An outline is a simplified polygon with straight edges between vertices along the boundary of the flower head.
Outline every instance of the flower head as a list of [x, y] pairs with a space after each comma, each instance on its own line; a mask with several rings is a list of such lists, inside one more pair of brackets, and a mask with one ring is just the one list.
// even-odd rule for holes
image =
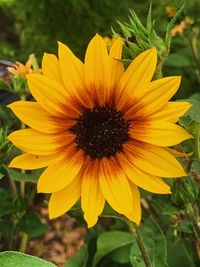
[[70, 209], [81, 196], [81, 204], [85, 219], [90, 227], [95, 224], [104, 207], [106, 200], [112, 208], [138, 224], [141, 219], [140, 195], [138, 187], [154, 193], [163, 194], [170, 194], [170, 188], [160, 177], [179, 177], [187, 175], [180, 164], [175, 158], [173, 150], [168, 150], [167, 146], [172, 146], [192, 137], [184, 129], [175, 124], [180, 116], [190, 108], [190, 104], [186, 102], [172, 102], [168, 100], [176, 93], [180, 83], [180, 77], [168, 77], [152, 81], [157, 61], [157, 52], [155, 48], [150, 49], [142, 53], [131, 63], [126, 71], [121, 63], [122, 41], [119, 37], [113, 44], [109, 54], [103, 39], [97, 34], [90, 42], [87, 49], [84, 64], [64, 44], [59, 43], [58, 58], [51, 54], [45, 54], [42, 63], [43, 74], [29, 74], [27, 77], [30, 90], [36, 102], [17, 101], [9, 105], [15, 114], [31, 128], [17, 131], [9, 135], [8, 139], [26, 153], [17, 157], [10, 163], [10, 167], [26, 169], [34, 169], [47, 167], [40, 177], [38, 183], [38, 192], [52, 193], [49, 204], [50, 218], [58, 217]]
[[183, 20], [178, 24], [171, 30], [171, 34], [172, 36], [176, 36], [178, 34], [183, 35], [183, 34], [187, 27], [193, 24], [193, 22], [191, 18], [189, 17], [185, 17], [185, 19]]
[[20, 75], [24, 77], [28, 74], [32, 72], [32, 58], [29, 58], [25, 65], [17, 61], [16, 60], [16, 64], [15, 64], [11, 67], [9, 67], [7, 68], [10, 73], [15, 76], [19, 76]]
[[168, 17], [174, 17], [176, 13], [177, 12], [175, 7], [173, 6], [166, 6], [165, 9], [165, 11]]

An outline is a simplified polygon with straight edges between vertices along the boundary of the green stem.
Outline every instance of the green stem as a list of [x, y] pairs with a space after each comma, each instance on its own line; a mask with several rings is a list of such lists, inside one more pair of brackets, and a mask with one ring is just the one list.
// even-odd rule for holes
[[163, 62], [161, 62], [157, 65], [156, 70], [154, 76], [154, 80], [156, 80], [162, 78], [163, 76], [162, 72]]
[[23, 233], [20, 245], [19, 251], [23, 253], [27, 252], [26, 251], [26, 249], [28, 241], [28, 235], [25, 233]]
[[[25, 183], [26, 182], [22, 181], [20, 183], [20, 194], [23, 199], [25, 195]], [[22, 170], [21, 173], [25, 173], [23, 171], [25, 170]]]
[[[21, 240], [20, 247], [19, 251], [23, 253], [27, 252], [26, 251], [26, 249], [28, 241], [28, 236], [25, 232], [24, 234], [23, 232]], [[22, 181], [20, 183], [20, 194], [23, 199], [25, 195], [25, 183], [26, 182]], [[26, 96], [25, 95], [21, 95], [20, 99], [23, 101], [27, 100], [26, 99]], [[25, 127], [25, 125], [22, 121], [21, 123], [21, 129], [24, 129]], [[21, 173], [25, 173], [25, 170], [21, 170]]]
[[146, 249], [141, 236], [138, 228], [135, 223], [131, 222], [132, 221], [127, 221], [125, 218], [125, 220], [129, 227], [131, 233], [132, 233], [136, 240], [137, 244], [142, 256], [146, 267], [152, 267], [152, 265], [149, 258], [148, 253], [147, 255]]
[[[25, 183], [26, 182], [22, 181], [20, 183], [20, 193], [22, 198], [24, 198], [25, 194]], [[26, 95], [22, 94], [24, 95], [21, 95], [20, 99], [22, 100], [20, 101], [25, 101], [26, 99]], [[21, 123], [21, 129], [24, 129], [25, 127], [25, 125], [22, 121]], [[25, 170], [21, 170], [21, 173], [25, 173]]]
[[197, 40], [194, 36], [193, 38], [189, 40], [189, 42], [193, 58], [195, 66], [196, 66], [196, 69], [197, 77], [200, 84], [200, 67], [199, 56], [197, 46]]
[[197, 223], [197, 220], [194, 213], [194, 209], [190, 204], [187, 208], [187, 212], [188, 214], [192, 220], [193, 228], [194, 228], [194, 232], [198, 241], [200, 240], [200, 231], [199, 227]]
[[4, 151], [2, 150], [11, 142], [9, 141], [5, 141], [0, 147], [0, 151]]
[[8, 176], [10, 187], [13, 197], [17, 197], [18, 195], [17, 188], [15, 183], [13, 179], [9, 176]]

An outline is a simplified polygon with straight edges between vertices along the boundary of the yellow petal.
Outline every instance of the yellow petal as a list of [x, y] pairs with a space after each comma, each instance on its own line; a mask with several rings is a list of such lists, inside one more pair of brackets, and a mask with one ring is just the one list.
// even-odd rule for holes
[[168, 177], [170, 178], [186, 176], [186, 174], [181, 164], [164, 148], [151, 145], [142, 143], [143, 142], [139, 142], [137, 146], [132, 145], [128, 144], [124, 146], [124, 150], [130, 161], [134, 166], [144, 171], [153, 175], [164, 177]]
[[120, 164], [124, 172], [129, 179], [136, 185], [144, 189], [153, 193], [164, 194], [168, 194], [171, 192], [169, 186], [163, 182], [161, 178], [158, 177], [147, 173], [139, 169], [133, 165], [133, 161], [132, 159], [128, 159], [126, 156], [121, 153], [122, 154], [118, 156]]
[[94, 94], [94, 96], [100, 105], [107, 103], [109, 99], [110, 95], [110, 62], [106, 46], [102, 38], [97, 34], [95, 36], [90, 42], [87, 49], [85, 59], [85, 78], [88, 90]]
[[130, 96], [135, 95], [136, 95], [141, 92], [141, 88], [139, 87], [143, 86], [149, 82], [150, 82], [154, 74], [157, 62], [157, 50], [154, 48], [150, 49], [149, 49], [142, 53], [134, 59], [122, 77], [122, 78], [116, 91], [116, 103], [121, 107], [123, 106]]
[[23, 154], [14, 158], [9, 165], [9, 167], [16, 168], [18, 168], [26, 170], [31, 170], [45, 167], [51, 164], [52, 162], [57, 161], [60, 155], [58, 154], [51, 155], [47, 156], [43, 156], [33, 155], [26, 153]]
[[84, 74], [84, 66], [82, 62], [77, 58], [67, 46], [60, 42], [58, 42], [59, 46], [59, 51], [58, 49], [59, 57], [59, 61], [62, 77], [65, 87], [74, 100], [81, 104], [82, 105], [87, 108], [91, 108], [92, 104], [90, 98], [86, 92], [86, 88]]
[[137, 140], [138, 140], [152, 144], [159, 146], [172, 146], [177, 144], [187, 139], [193, 138], [190, 134], [186, 132], [183, 128], [175, 124], [168, 122], [152, 121], [145, 124], [135, 125], [134, 125], [130, 131], [133, 138]]
[[136, 97], [134, 92], [133, 95], [134, 99], [132, 101], [132, 107], [126, 112], [125, 116], [132, 119], [132, 118], [136, 119], [138, 117], [149, 117], [149, 115], [155, 112], [163, 107], [171, 97], [175, 94], [179, 87], [181, 79], [181, 77], [177, 76], [173, 76], [175, 77], [168, 77], [157, 80], [154, 81], [150, 83], [142, 88], [140, 93], [141, 94]]
[[32, 57], [30, 55], [30, 57], [27, 61], [25, 65], [26, 69], [29, 70], [31, 68], [33, 61]]
[[50, 193], [58, 191], [69, 185], [75, 178], [78, 174], [82, 166], [83, 162], [83, 156], [81, 151], [80, 150], [77, 152], [71, 157], [68, 156], [61, 160], [56, 162], [56, 163], [49, 166], [42, 174], [39, 179], [37, 187], [38, 191], [39, 192], [46, 193]]
[[47, 155], [54, 154], [58, 152], [67, 145], [73, 142], [74, 138], [75, 137], [71, 134], [65, 133], [67, 134], [53, 135], [47, 135], [31, 129], [22, 129], [24, 130], [19, 130], [12, 133], [6, 138], [11, 141], [15, 146], [28, 153], [35, 155]]
[[73, 121], [66, 118], [63, 118], [53, 117], [36, 102], [20, 101], [16, 101], [16, 102], [9, 104], [8, 107], [14, 112], [17, 117], [27, 125], [32, 128], [36, 130], [41, 132], [50, 134], [52, 133], [61, 132], [65, 131], [75, 123]]
[[114, 89], [118, 83], [122, 76], [124, 72], [124, 66], [122, 62], [121, 63], [122, 51], [123, 43], [121, 38], [119, 37], [114, 43], [111, 48], [110, 51], [109, 55], [111, 68], [111, 87]]
[[77, 201], [80, 197], [81, 193], [81, 180], [79, 176], [78, 176], [67, 186], [61, 190], [56, 192], [52, 194], [49, 203], [49, 215], [50, 219], [52, 219], [62, 215], [68, 211]]
[[122, 170], [119, 167], [117, 163], [113, 162], [113, 160], [111, 159], [105, 159], [103, 158], [100, 162], [99, 181], [102, 193], [103, 193], [106, 199], [112, 208], [118, 212], [124, 214], [131, 212], [132, 208], [132, 204], [133, 200], [131, 191], [130, 186], [126, 177]]
[[33, 96], [41, 106], [51, 114], [57, 116], [66, 116], [74, 118], [79, 116], [79, 112], [78, 114], [73, 108], [72, 110], [72, 106], [69, 102], [69, 97], [66, 91], [61, 84], [46, 77], [40, 74], [29, 74], [28, 76], [27, 74], [27, 79], [30, 91]]
[[46, 53], [45, 52], [42, 61], [42, 71], [44, 75], [45, 76], [60, 83], [62, 83], [62, 80], [60, 72], [58, 60], [56, 56], [52, 54]]
[[133, 207], [131, 212], [127, 214], [126, 215], [127, 218], [134, 222], [135, 222], [138, 226], [141, 220], [141, 208], [140, 197], [140, 193], [137, 186], [130, 182], [130, 187], [132, 192], [133, 198]]
[[161, 109], [150, 115], [149, 119], [154, 120], [162, 121], [166, 121], [176, 123], [183, 114], [185, 114], [192, 105], [191, 103], [187, 102], [168, 102], [168, 103], [164, 105]]
[[84, 217], [87, 222], [89, 228], [95, 225], [98, 219], [98, 217], [101, 213], [104, 207], [105, 202], [105, 198], [101, 191], [99, 183], [98, 174], [99, 173], [98, 166], [99, 165], [97, 160], [93, 161], [92, 161], [83, 175], [82, 183], [81, 200], [82, 209], [84, 213]]

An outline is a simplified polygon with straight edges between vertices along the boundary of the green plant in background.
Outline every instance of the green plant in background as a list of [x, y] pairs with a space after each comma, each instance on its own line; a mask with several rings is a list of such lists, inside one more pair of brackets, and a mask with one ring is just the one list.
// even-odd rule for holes
[[[169, 181], [173, 192], [172, 196], [156, 196], [142, 192], [142, 204], [144, 221], [138, 229], [134, 228], [121, 218], [107, 205], [102, 215], [101, 223], [87, 232], [85, 243], [77, 254], [66, 262], [65, 267], [122, 267], [168, 266], [197, 267], [199, 262], [200, 238], [199, 222], [200, 218], [200, 196], [199, 192], [200, 176], [200, 116], [199, 65], [199, 22], [191, 8], [178, 9], [176, 4], [175, 10], [179, 10], [169, 27], [165, 36], [166, 23], [158, 33], [154, 28], [159, 24], [152, 20], [151, 9], [149, 13], [146, 26], [132, 10], [130, 16], [130, 23], [120, 22], [121, 30], [115, 30], [115, 35], [120, 34], [124, 39], [124, 49], [123, 58], [125, 66], [138, 54], [150, 47], [157, 46], [159, 53], [159, 62], [156, 77], [162, 76], [162, 72], [173, 74], [182, 72], [185, 76], [182, 93], [175, 97], [179, 100], [183, 97], [189, 97], [186, 99], [194, 105], [185, 116], [181, 118], [179, 123], [183, 126], [194, 136], [193, 140], [185, 142], [175, 149], [188, 152], [194, 151], [190, 158], [187, 154], [180, 160], [187, 170], [188, 175], [187, 179]], [[1, 250], [18, 250], [25, 253], [28, 239], [41, 235], [47, 231], [47, 225], [43, 224], [38, 216], [31, 210], [30, 206], [35, 196], [36, 190], [35, 183], [43, 170], [27, 172], [10, 169], [6, 166], [14, 156], [21, 154], [19, 150], [13, 147], [5, 136], [12, 131], [24, 127], [13, 115], [8, 108], [1, 105], [0, 110], [1, 127], [0, 132], [0, 178], [3, 183], [8, 178], [8, 186], [0, 188], [0, 230]], [[2, 252], [0, 256], [0, 267], [24, 267], [28, 265], [45, 267], [56, 266], [38, 258], [15, 252]], [[37, 31], [43, 34], [47, 26], [43, 25], [41, 32], [39, 28], [42, 24], [41, 20], [35, 22], [33, 28], [23, 30], [24, 37], [20, 40], [26, 45], [32, 45], [25, 51], [31, 53], [35, 51], [39, 54], [43, 52], [43, 48], [49, 40], [49, 34], [42, 39], [40, 34], [36, 35]], [[8, 91], [17, 93], [20, 98], [30, 97], [24, 75], [12, 76], [12, 84], [9, 85], [2, 81], [0, 86]], [[82, 32], [85, 42], [77, 42], [77, 36], [68, 30], [74, 41], [68, 41], [81, 56], [83, 47], [92, 33], [84, 29], [87, 33]], [[190, 16], [192, 20], [181, 33], [177, 32], [170, 51], [171, 31], [183, 21], [186, 16]], [[70, 3], [69, 7], [79, 9], [79, 16], [83, 19], [83, 7], [88, 8], [89, 2], [75, 1]], [[82, 222], [79, 204], [71, 209], [71, 214], [78, 217], [81, 224]], [[15, 6], [20, 9], [26, 1], [10, 1], [9, 6]], [[27, 16], [35, 3], [31, 3], [26, 14], [22, 12], [21, 19]], [[48, 3], [41, 1], [38, 8], [39, 12], [44, 12], [43, 5]], [[56, 16], [62, 13], [62, 3], [55, 12]], [[55, 38], [51, 37], [53, 41], [49, 44], [50, 50], [54, 47]], [[111, 218], [107, 226], [104, 220], [105, 216]], [[100, 18], [97, 24], [97, 29], [103, 24]], [[109, 35], [109, 30], [105, 27], [104, 35]], [[42, 43], [41, 47], [37, 46], [40, 38]], [[50, 1], [51, 7], [57, 1]], [[33, 40], [28, 39], [35, 33]], [[129, 228], [133, 232], [129, 234]], [[170, 1], [165, 1], [167, 5]], [[136, 236], [134, 240], [132, 234]]]

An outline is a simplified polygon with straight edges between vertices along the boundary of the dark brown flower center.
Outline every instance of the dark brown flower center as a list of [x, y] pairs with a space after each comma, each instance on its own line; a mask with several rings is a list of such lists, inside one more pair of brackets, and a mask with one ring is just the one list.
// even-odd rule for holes
[[76, 120], [76, 124], [70, 129], [76, 136], [75, 140], [77, 147], [83, 149], [86, 155], [90, 156], [93, 159], [114, 156], [118, 152], [122, 151], [124, 143], [129, 140], [129, 136], [128, 129], [129, 131], [129, 126], [128, 122], [124, 119], [123, 114], [114, 107], [108, 105], [96, 106], [92, 109], [86, 109], [80, 117]]

